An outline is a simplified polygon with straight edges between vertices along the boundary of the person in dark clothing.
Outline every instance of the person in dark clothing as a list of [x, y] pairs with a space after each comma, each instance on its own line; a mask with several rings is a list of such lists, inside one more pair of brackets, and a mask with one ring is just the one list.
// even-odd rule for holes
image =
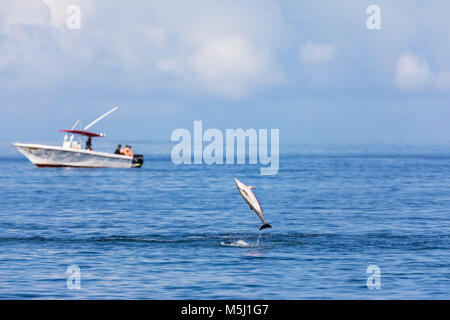
[[115, 151], [115, 154], [121, 154], [121, 144], [118, 144], [118, 145]]
[[89, 137], [86, 143], [86, 149], [88, 150], [92, 150], [92, 142], [91, 137]]

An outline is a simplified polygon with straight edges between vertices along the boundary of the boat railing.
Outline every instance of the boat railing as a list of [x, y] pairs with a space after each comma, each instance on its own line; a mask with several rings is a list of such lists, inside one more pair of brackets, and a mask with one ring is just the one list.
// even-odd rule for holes
[[68, 139], [68, 135], [66, 134], [64, 138], [63, 144], [62, 147], [66, 149], [81, 149], [81, 142], [76, 140], [74, 140], [74, 135], [70, 135], [70, 139]]

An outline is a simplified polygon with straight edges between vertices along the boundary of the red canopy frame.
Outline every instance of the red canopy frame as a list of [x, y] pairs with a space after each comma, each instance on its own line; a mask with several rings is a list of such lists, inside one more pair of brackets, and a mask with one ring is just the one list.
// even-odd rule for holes
[[92, 138], [93, 137], [104, 137], [104, 135], [99, 134], [86, 131], [80, 130], [70, 130], [60, 129], [59, 132], [64, 132], [81, 135], [83, 136], [87, 136]]

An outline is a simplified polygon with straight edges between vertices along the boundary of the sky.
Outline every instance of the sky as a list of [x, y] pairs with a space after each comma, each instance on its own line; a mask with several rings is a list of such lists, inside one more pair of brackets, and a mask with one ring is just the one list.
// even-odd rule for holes
[[[0, 137], [10, 141], [54, 139], [62, 138], [56, 130], [68, 128], [79, 118], [85, 125], [114, 106], [119, 106], [119, 110], [92, 127], [93, 131], [106, 132], [111, 138], [142, 139], [169, 141], [171, 133], [179, 127], [193, 131], [193, 120], [202, 120], [204, 128], [280, 129], [280, 142], [296, 143], [305, 140], [328, 140], [372, 142], [435, 142], [450, 141], [450, 36], [450, 2], [446, 0], [423, 1], [415, 0], [366, 0], [275, 1], [269, 0], [183, 1], [40, 0], [0, 0]], [[381, 30], [369, 30], [366, 23], [371, 14], [366, 11], [371, 4], [380, 7]], [[72, 4], [80, 9], [79, 29], [68, 28], [73, 17]]]

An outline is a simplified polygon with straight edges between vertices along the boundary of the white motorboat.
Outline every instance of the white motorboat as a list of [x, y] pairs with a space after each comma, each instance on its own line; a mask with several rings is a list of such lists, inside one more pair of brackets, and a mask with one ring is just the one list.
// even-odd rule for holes
[[[90, 127], [117, 109], [117, 106], [92, 122], [82, 130], [73, 130], [79, 124], [79, 119], [70, 130], [58, 130], [66, 133], [64, 139], [62, 146], [57, 146], [29, 143], [13, 143], [13, 146], [34, 164], [39, 167], [68, 167], [91, 168], [124, 168], [141, 167], [144, 159], [142, 155], [134, 154], [133, 156], [95, 151], [91, 149], [91, 139], [106, 136], [103, 134], [99, 134], [86, 131]], [[82, 149], [82, 138], [87, 137], [86, 149]], [[78, 139], [74, 139], [76, 135]]]

